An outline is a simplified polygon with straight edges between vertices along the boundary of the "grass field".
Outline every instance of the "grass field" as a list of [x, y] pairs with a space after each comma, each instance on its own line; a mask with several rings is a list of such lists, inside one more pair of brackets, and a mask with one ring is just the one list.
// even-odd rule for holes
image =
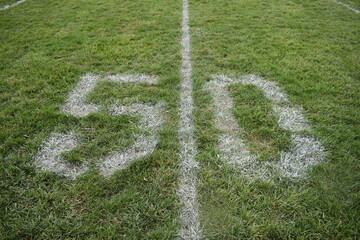
[[16, 2], [16, 0], [0, 0], [0, 8], [4, 6], [4, 5], [8, 5], [12, 4]]
[[[124, 237], [135, 239], [173, 236], [176, 231], [177, 208], [176, 204], [177, 158], [173, 157], [178, 147], [176, 135], [177, 109], [180, 53], [178, 45], [180, 32], [181, 4], [176, 2], [166, 4], [158, 1], [149, 1], [145, 3], [138, 1], [30, 1], [1, 13], [1, 105], [1, 155], [3, 160], [1, 170], [1, 238], [18, 239], [25, 238], [54, 239], [58, 238], [101, 239]], [[112, 117], [98, 113], [81, 119], [64, 115], [59, 111], [70, 90], [74, 88], [80, 77], [88, 72], [93, 74], [142, 73], [160, 76], [158, 86], [133, 84], [123, 85], [103, 82], [89, 97], [94, 102], [108, 105], [117, 100], [127, 102], [156, 102], [161, 100], [166, 102], [166, 123], [160, 133], [161, 141], [156, 150], [151, 156], [107, 180], [93, 170], [75, 182], [47, 173], [37, 173], [31, 164], [39, 146], [52, 132], [72, 130], [83, 135], [83, 145], [68, 154], [71, 161], [83, 160], [92, 163], [116, 147], [125, 148], [132, 143], [137, 119], [132, 117]]]
[[[177, 239], [181, 205], [177, 191], [179, 183], [180, 147], [178, 136], [181, 74], [182, 1], [147, 0], [79, 1], [28, 0], [20, 5], [0, 12], [0, 188], [0, 239]], [[197, 174], [200, 221], [204, 239], [356, 239], [360, 237], [360, 96], [360, 14], [329, 0], [276, 0], [272, 1], [252, 0], [189, 0], [191, 47], [194, 90], [194, 117], [197, 158], [200, 168]], [[326, 151], [325, 160], [311, 169], [302, 179], [288, 179], [274, 175], [270, 181], [250, 181], [238, 169], [219, 158], [220, 153], [217, 147], [220, 131], [216, 127], [211, 94], [203, 88], [215, 75], [239, 76], [254, 74], [277, 84], [289, 97], [290, 102], [302, 111], [312, 129], [306, 133], [321, 141]], [[279, 127], [271, 102], [254, 86], [234, 84], [229, 87], [229, 93], [234, 102], [233, 113], [248, 149], [262, 162], [277, 162], [283, 150], [291, 149], [290, 132]], [[126, 149], [134, 143], [140, 119], [130, 115], [114, 116], [106, 112], [113, 104], [160, 103], [164, 106], [164, 122], [159, 131], [159, 141], [153, 153], [106, 178], [99, 174], [98, 160], [113, 151]], [[80, 136], [80, 146], [61, 155], [66, 162], [76, 165], [88, 163], [90, 170], [73, 180], [48, 172], [37, 171], [33, 160], [43, 143], [54, 133], [65, 133], [71, 130]], [[87, 97], [87, 101], [101, 106], [101, 111], [80, 118], [62, 112], [63, 104], [82, 77], [89, 73], [103, 76], [117, 74], [145, 74], [159, 78], [158, 84], [101, 82]], [[359, 0], [342, 0], [347, 4], [359, 9]], [[10, 2], [0, 0], [0, 7]]]
[[360, 1], [358, 0], [343, 0], [342, 2], [349, 5], [350, 6], [359, 10], [360, 8]]
[[[359, 15], [330, 2], [321, 1], [222, 1], [201, 1], [190, 3], [192, 17], [194, 65], [194, 80], [196, 84], [197, 122], [201, 153], [199, 159], [203, 167], [200, 176], [203, 183], [200, 196], [202, 200], [204, 228], [210, 238], [215, 239], [265, 239], [332, 239], [355, 238], [359, 233], [359, 194], [359, 103]], [[324, 141], [328, 154], [327, 160], [312, 171], [308, 180], [296, 183], [284, 182], [274, 185], [257, 182], [250, 184], [241, 180], [234, 170], [219, 164], [214, 147], [216, 139], [216, 131], [211, 124], [213, 116], [208, 107], [210, 102], [209, 96], [202, 90], [204, 82], [208, 80], [210, 75], [219, 73], [238, 75], [253, 73], [264, 77], [278, 83], [288, 93], [292, 102], [303, 108], [316, 136]], [[236, 105], [234, 111], [240, 124], [244, 129], [244, 136], [251, 144], [254, 151], [260, 151], [265, 156], [272, 156], [282, 148], [286, 146], [287, 132], [279, 130], [276, 125], [267, 101], [260, 93], [247, 86], [233, 86], [232, 94]]]

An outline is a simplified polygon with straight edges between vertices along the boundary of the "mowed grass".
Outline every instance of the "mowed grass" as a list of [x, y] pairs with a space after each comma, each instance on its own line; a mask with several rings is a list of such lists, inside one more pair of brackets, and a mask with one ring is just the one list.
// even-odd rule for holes
[[[75, 0], [55, 1], [46, 0], [42, 1], [29, 0], [13, 8], [0, 12], [0, 152], [1, 156], [0, 179], [0, 239], [173, 239], [177, 231], [178, 209], [176, 191], [178, 171], [177, 115], [180, 56], [179, 45], [181, 34], [181, 1], [126, 1], [122, 0], [108, 1], [79, 1]], [[160, 141], [152, 155], [133, 164], [124, 171], [118, 171], [108, 179], [101, 177], [95, 167], [74, 181], [49, 173], [37, 172], [33, 164], [33, 158], [41, 144], [54, 132], [65, 132], [72, 130], [81, 135], [82, 144], [72, 152], [63, 155], [66, 160], [73, 163], [86, 162], [94, 166], [98, 159], [107, 155], [112, 151], [124, 149], [134, 143], [134, 133], [140, 132], [137, 127], [138, 118], [129, 116], [113, 117], [103, 113], [97, 113], [81, 118], [65, 115], [60, 109], [68, 95], [85, 73], [105, 75], [112, 74], [142, 73], [159, 77], [159, 85], [102, 83], [89, 96], [88, 101], [107, 107], [114, 102], [126, 104], [135, 102], [150, 103], [164, 102], [165, 112], [165, 123], [159, 132]]]
[[[360, 70], [359, 66], [360, 46], [360, 15], [342, 6], [331, 1], [294, 0], [290, 1], [280, 0], [271, 1], [249, 0], [202, 0], [190, 2], [194, 78], [195, 86], [196, 121], [199, 150], [198, 160], [202, 167], [199, 176], [201, 184], [199, 185], [201, 208], [201, 218], [207, 239], [357, 239], [360, 235], [359, 153], [360, 145], [360, 102], [359, 98], [360, 86]], [[287, 93], [292, 103], [302, 109], [312, 129], [311, 134], [323, 142], [327, 152], [325, 161], [312, 169], [302, 181], [275, 180], [272, 184], [260, 181], [249, 182], [238, 171], [218, 158], [217, 143], [219, 131], [215, 127], [210, 94], [203, 90], [205, 82], [210, 80], [212, 74], [225, 74], [237, 76], [248, 74], [255, 74], [276, 83]], [[241, 129], [240, 133], [251, 151], [259, 155], [261, 161], [276, 161], [280, 151], [285, 151], [290, 147], [289, 132], [279, 129], [270, 103], [257, 88], [249, 86], [234, 85], [229, 88], [235, 106], [233, 112]]]
[[16, 0], [0, 0], [0, 8], [6, 5], [9, 5], [14, 3], [18, 1]]
[[[176, 195], [179, 161], [178, 157], [179, 143], [177, 137], [180, 73], [181, 1], [129, 0], [100, 1], [92, 0], [40, 1], [28, 0], [16, 7], [0, 12], [0, 157], [0, 239], [175, 239], [179, 225], [179, 201]], [[201, 221], [206, 239], [355, 239], [359, 237], [360, 221], [359, 169], [360, 143], [359, 59], [360, 49], [360, 15], [329, 0], [277, 0], [273, 1], [247, 0], [189, 0], [196, 111], [195, 116], [198, 157], [201, 169], [198, 175]], [[249, 182], [234, 168], [217, 158], [218, 152], [216, 148], [219, 132], [215, 127], [210, 94], [203, 91], [204, 83], [210, 80], [212, 74], [244, 75], [255, 74], [277, 83], [288, 95], [293, 104], [302, 109], [312, 128], [311, 134], [323, 142], [327, 152], [326, 160], [311, 170], [303, 181], [279, 181], [275, 176], [273, 184], [261, 181]], [[64, 114], [60, 110], [69, 93], [85, 73], [101, 74], [142, 73], [159, 76], [159, 85], [102, 83], [88, 96], [88, 101], [107, 107], [114, 103], [165, 103], [165, 123], [160, 132], [160, 141], [154, 153], [106, 179], [99, 174], [95, 166], [99, 158], [116, 149], [124, 149], [133, 143], [139, 119], [131, 116], [113, 117], [103, 113], [92, 114], [84, 118], [78, 118]], [[261, 161], [277, 161], [281, 151], [290, 148], [290, 132], [280, 129], [270, 103], [259, 90], [251, 86], [233, 85], [229, 89], [235, 105], [233, 112], [242, 131], [241, 135], [252, 152], [258, 155]], [[41, 144], [54, 132], [66, 132], [71, 130], [81, 135], [82, 144], [73, 151], [62, 155], [71, 163], [88, 162], [92, 168], [74, 182], [51, 173], [38, 172], [33, 165], [33, 158]]]
[[340, 1], [342, 2], [349, 5], [350, 6], [359, 10], [360, 10], [360, 1], [358, 0], [344, 0]]

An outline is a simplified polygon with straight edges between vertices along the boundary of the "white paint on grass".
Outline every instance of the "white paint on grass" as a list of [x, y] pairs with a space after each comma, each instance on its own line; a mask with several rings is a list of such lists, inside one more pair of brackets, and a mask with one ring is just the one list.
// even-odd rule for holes
[[195, 159], [196, 153], [193, 118], [193, 100], [192, 96], [193, 92], [192, 85], [192, 70], [191, 63], [190, 40], [188, 2], [187, 0], [183, 0], [182, 25], [182, 38], [181, 42], [182, 50], [182, 65], [181, 70], [182, 78], [180, 96], [180, 118], [179, 125], [180, 155], [181, 164], [180, 167], [180, 180], [178, 193], [182, 206], [180, 213], [181, 223], [179, 231], [179, 238], [189, 240], [202, 238], [202, 232], [199, 220], [199, 205], [197, 201], [197, 188], [196, 190], [197, 181], [196, 174], [199, 167]]
[[4, 10], [17, 5], [21, 3], [27, 1], [25, 0], [20, 0], [16, 2], [11, 4], [6, 5], [0, 8], [0, 11]]
[[78, 117], [84, 117], [91, 113], [97, 112], [100, 109], [97, 105], [86, 102], [86, 98], [89, 93], [93, 91], [96, 86], [97, 86], [100, 79], [98, 75], [87, 74], [82, 76], [76, 87], [70, 92], [69, 96], [61, 110], [65, 113]]
[[99, 106], [86, 102], [86, 98], [90, 92], [92, 92], [97, 85], [102, 81], [121, 83], [144, 83], [155, 84], [157, 81], [157, 77], [140, 74], [108, 75], [110, 76], [102, 77], [100, 75], [87, 74], [82, 76], [80, 81], [75, 88], [71, 91], [67, 100], [62, 108], [62, 111], [71, 115], [78, 117], [82, 117], [86, 116], [91, 113], [98, 112], [99, 110]]
[[225, 158], [229, 160], [232, 164], [237, 164], [241, 163], [246, 164], [254, 161], [254, 156], [252, 156], [243, 141], [243, 140], [237, 137], [237, 133], [240, 130], [237, 123], [235, 118], [232, 116], [233, 106], [234, 105], [232, 100], [227, 89], [228, 85], [233, 81], [227, 83], [227, 80], [231, 80], [230, 78], [226, 78], [222, 76], [218, 76], [214, 81], [209, 82], [206, 86], [211, 93], [214, 100], [213, 102], [215, 110], [216, 117], [215, 124], [218, 129], [222, 130], [226, 134], [222, 134], [219, 139], [219, 147], [223, 153]]
[[[131, 146], [123, 151], [117, 151], [102, 159], [99, 165], [101, 174], [105, 176], [110, 176], [117, 170], [123, 169], [131, 163], [152, 153], [158, 142], [158, 137], [157, 132], [163, 122], [163, 104], [152, 105], [136, 103], [128, 106], [115, 104], [110, 108], [110, 115], [116, 116], [123, 115], [131, 115], [136, 117], [140, 117], [140, 129], [144, 133], [135, 135], [135, 143]], [[144, 83], [155, 84], [158, 78], [150, 76], [137, 74], [113, 75], [103, 77], [98, 75], [87, 74], [82, 76], [78, 84], [70, 93], [61, 110], [65, 113], [78, 117], [84, 117], [91, 113], [100, 112], [100, 106], [87, 102], [86, 99], [89, 93], [102, 81], [107, 81], [121, 83]], [[79, 144], [74, 133], [65, 134], [54, 133], [43, 143], [39, 152], [35, 157], [35, 163], [38, 169], [44, 171], [50, 171], [60, 175], [74, 179], [85, 172], [88, 166], [77, 167], [65, 162], [60, 155], [64, 152], [71, 151]]]
[[293, 146], [289, 152], [282, 152], [281, 154], [280, 161], [277, 168], [282, 176], [289, 178], [300, 178], [305, 174], [309, 167], [319, 163], [324, 156], [325, 151], [321, 143], [313, 138], [304, 135], [292, 134], [292, 142]]
[[346, 7], [356, 12], [356, 13], [360, 13], [360, 10], [357, 9], [349, 5], [337, 0], [331, 0]]
[[301, 111], [293, 107], [285, 106], [280, 106], [274, 105], [273, 107], [273, 111], [275, 112], [278, 117], [278, 122], [281, 128], [292, 131], [299, 131], [310, 130], [310, 128], [307, 124], [305, 119]]
[[[275, 171], [279, 172], [282, 177], [293, 178], [298, 178], [303, 176], [310, 167], [321, 161], [324, 155], [324, 149], [318, 141], [311, 137], [305, 136], [302, 132], [310, 129], [301, 111], [291, 106], [287, 96], [275, 83], [265, 80], [254, 75], [249, 75], [238, 78], [230, 77], [223, 75], [213, 76], [213, 80], [207, 83], [205, 87], [212, 94], [216, 119], [215, 120], [216, 127], [223, 131], [220, 137], [218, 146], [221, 153], [221, 158], [240, 168], [243, 174], [250, 179], [260, 179], [269, 180]], [[273, 107], [273, 111], [278, 117], [279, 126], [284, 129], [292, 132], [292, 148], [287, 152], [282, 152], [281, 157], [278, 163], [262, 163], [256, 160], [256, 156], [250, 153], [240, 136], [241, 132], [235, 119], [232, 113], [233, 106], [233, 102], [229, 94], [228, 87], [232, 84], [254, 85], [263, 91], [264, 96], [270, 100]]]
[[61, 155], [62, 153], [69, 152], [76, 148], [79, 144], [78, 136], [73, 132], [69, 132], [67, 133], [53, 133], [46, 142], [43, 142], [40, 148], [38, 153], [35, 157], [35, 164], [38, 170], [43, 171], [48, 171], [56, 173], [56, 174], [71, 178], [73, 179], [87, 171], [88, 167], [84, 164], [81, 166], [76, 166], [72, 164], [65, 162]]
[[137, 103], [130, 105], [126, 106], [122, 105], [113, 105], [111, 108], [111, 112], [113, 116], [126, 115], [136, 116], [140, 117], [140, 121], [139, 128], [143, 131], [148, 133], [147, 135], [139, 134], [135, 134], [135, 142], [132, 146], [127, 149], [123, 151], [118, 151], [111, 154], [104, 159], [100, 167], [100, 173], [107, 177], [113, 174], [117, 170], [121, 170], [126, 168], [129, 164], [150, 154], [153, 152], [159, 140], [157, 132], [161, 126], [163, 122], [163, 108], [162, 104], [158, 104], [154, 106], [146, 104]]
[[117, 74], [115, 75], [109, 75], [103, 78], [104, 81], [107, 81], [119, 83], [142, 83], [155, 84], [158, 82], [158, 78], [155, 76], [151, 76], [143, 74]]

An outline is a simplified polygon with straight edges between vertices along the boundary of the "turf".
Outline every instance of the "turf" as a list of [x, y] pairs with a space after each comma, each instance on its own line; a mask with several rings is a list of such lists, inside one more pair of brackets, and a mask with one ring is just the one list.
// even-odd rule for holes
[[344, 0], [340, 1], [342, 2], [349, 5], [350, 6], [359, 10], [360, 10], [360, 1], [358, 0]]
[[16, 2], [16, 0], [0, 0], [0, 7], [5, 6], [3, 5], [8, 5]]
[[[180, 52], [182, 1], [120, 0], [107, 1], [87, 0], [41, 1], [29, 0], [19, 5], [0, 12], [0, 158], [0, 239], [175, 239], [179, 226], [179, 200], [177, 195], [179, 167], [178, 115], [181, 56]], [[206, 239], [357, 239], [360, 235], [360, 187], [359, 183], [360, 135], [360, 68], [360, 15], [329, 0], [276, 0], [272, 1], [252, 0], [189, 0], [194, 90], [196, 134], [201, 170], [198, 175], [201, 223]], [[240, 174], [238, 170], [218, 158], [217, 144], [219, 133], [215, 126], [210, 94], [204, 90], [204, 85], [214, 74], [240, 75], [255, 74], [278, 84], [289, 97], [293, 104], [302, 109], [312, 129], [311, 135], [323, 142], [327, 152], [325, 161], [309, 171], [305, 179], [298, 181], [281, 180], [274, 175], [273, 182], [249, 181]], [[100, 175], [95, 167], [97, 159], [116, 149], [124, 149], [133, 143], [139, 119], [131, 116], [114, 117], [99, 112], [83, 118], [72, 117], [61, 112], [61, 106], [82, 75], [87, 73], [102, 74], [142, 73], [159, 76], [159, 85], [102, 83], [89, 95], [88, 101], [107, 107], [116, 101], [123, 104], [165, 102], [165, 123], [159, 132], [160, 141], [153, 154], [106, 179]], [[279, 128], [270, 103], [257, 88], [233, 84], [229, 90], [235, 106], [233, 113], [241, 129], [241, 134], [251, 152], [259, 155], [261, 161], [276, 161], [282, 151], [290, 148], [290, 133]], [[82, 146], [62, 156], [71, 163], [88, 162], [92, 169], [74, 181], [50, 173], [38, 172], [33, 165], [34, 157], [42, 143], [54, 132], [65, 132], [71, 130], [82, 135]], [[359, 9], [357, 0], [343, 0], [343, 2]]]
[[[359, 15], [330, 1], [237, 1], [203, 0], [190, 3], [192, 22], [191, 26], [193, 44], [195, 93], [197, 130], [201, 152], [198, 157], [202, 166], [200, 194], [205, 235], [210, 239], [351, 239], [359, 237], [359, 137], [359, 59]], [[306, 179], [298, 182], [280, 181], [273, 184], [258, 182], [249, 183], [236, 170], [217, 158], [216, 144], [218, 131], [213, 127], [214, 115], [210, 107], [211, 97], [203, 91], [204, 83], [210, 80], [212, 74], [225, 74], [234, 75], [255, 74], [277, 83], [289, 96], [292, 103], [303, 108], [312, 128], [313, 135], [323, 141], [328, 153], [326, 161], [312, 170]], [[231, 90], [235, 103], [234, 113], [244, 136], [253, 150], [260, 151], [262, 158], [271, 161], [278, 151], [288, 149], [287, 131], [279, 131], [266, 99], [254, 88], [234, 85]]]
[[[181, 8], [181, 2], [149, 1], [145, 2], [135, 1], [49, 1], [29, 1], [0, 13], [1, 22], [0, 67], [1, 110], [0, 121], [1, 185], [0, 238], [5, 239], [86, 239], [116, 239], [120, 237], [130, 239], [171, 238], [176, 234], [178, 213], [176, 192], [178, 160], [176, 156], [178, 145], [176, 136], [178, 93], [180, 55], [179, 51]], [[160, 76], [158, 87], [144, 84], [130, 84], [126, 85], [103, 83], [89, 96], [88, 100], [106, 107], [115, 101], [122, 103], [142, 102], [147, 103], [166, 102], [166, 123], [160, 131], [160, 142], [152, 156], [134, 164], [127, 170], [118, 172], [108, 179], [101, 177], [95, 169], [73, 182], [50, 173], [37, 173], [31, 162], [42, 141], [46, 140], [52, 132], [61, 132], [73, 130], [81, 135], [83, 144], [72, 152], [64, 154], [68, 162], [86, 161], [94, 166], [97, 159], [115, 149], [124, 149], [134, 142], [138, 119], [130, 116], [114, 117], [99, 113], [83, 118], [77, 118], [63, 114], [60, 109], [70, 90], [74, 88], [81, 75], [87, 73], [101, 74], [142, 73]]]

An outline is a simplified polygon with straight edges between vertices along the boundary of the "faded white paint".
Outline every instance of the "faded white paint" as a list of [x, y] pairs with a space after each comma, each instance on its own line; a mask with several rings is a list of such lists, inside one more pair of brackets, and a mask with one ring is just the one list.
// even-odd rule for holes
[[154, 84], [157, 82], [157, 78], [153, 76], [142, 75], [138, 74], [111, 75], [105, 77], [101, 77], [100, 75], [87, 74], [83, 76], [75, 88], [71, 91], [67, 100], [62, 108], [62, 111], [71, 115], [79, 117], [84, 117], [91, 113], [98, 112], [100, 107], [94, 104], [88, 103], [86, 102], [86, 98], [89, 93], [93, 91], [96, 86], [102, 81], [114, 82], [119, 83], [145, 83]]
[[25, 0], [20, 0], [16, 2], [15, 3], [6, 5], [0, 8], [0, 11], [5, 10], [9, 8], [17, 5], [21, 3], [27, 1]]
[[346, 7], [349, 9], [350, 9], [356, 12], [356, 13], [360, 13], [360, 10], [357, 9], [349, 5], [337, 0], [331, 0]]
[[180, 96], [180, 114], [179, 129], [180, 151], [180, 158], [181, 162], [180, 167], [180, 180], [178, 194], [182, 207], [180, 213], [181, 222], [179, 232], [179, 238], [189, 240], [202, 239], [202, 232], [199, 220], [199, 205], [197, 199], [197, 191], [196, 187], [197, 181], [196, 174], [199, 167], [195, 159], [196, 153], [193, 118], [193, 100], [192, 77], [191, 79], [192, 71], [191, 63], [190, 40], [188, 2], [187, 0], [183, 0], [182, 25], [182, 38], [181, 42], [182, 50], [182, 61], [181, 72], [182, 78]]
[[301, 111], [293, 107], [285, 106], [280, 106], [274, 105], [273, 107], [273, 111], [277, 114], [278, 118], [278, 122], [281, 128], [292, 131], [299, 131], [310, 130], [310, 128], [307, 124], [305, 119]]
[[97, 105], [86, 102], [86, 98], [89, 93], [92, 92], [99, 82], [101, 77], [98, 75], [87, 74], [82, 76], [76, 87], [71, 91], [61, 110], [65, 113], [78, 117], [84, 117], [91, 113], [98, 112], [99, 108]]
[[148, 135], [139, 134], [135, 135], [135, 143], [124, 151], [119, 151], [112, 153], [101, 161], [100, 170], [101, 174], [107, 177], [113, 174], [116, 170], [120, 170], [126, 168], [129, 164], [150, 154], [154, 151], [159, 139], [157, 132], [163, 123], [163, 108], [162, 104], [158, 104], [154, 106], [145, 104], [136, 103], [131, 105], [126, 106], [122, 105], [113, 105], [111, 109], [111, 113], [115, 116], [124, 115], [129, 115], [136, 116], [140, 117], [140, 121], [139, 128], [144, 131], [148, 133]]
[[[321, 161], [324, 155], [324, 149], [319, 142], [314, 139], [303, 134], [302, 132], [310, 130], [301, 111], [292, 106], [286, 95], [276, 84], [253, 75], [244, 76], [240, 78], [230, 77], [223, 75], [213, 76], [213, 80], [206, 84], [206, 89], [212, 94], [216, 119], [215, 120], [216, 127], [223, 131], [220, 137], [218, 146], [221, 153], [221, 158], [238, 167], [244, 175], [250, 179], [270, 179], [274, 171], [278, 171], [282, 177], [295, 178], [302, 177], [306, 172], [308, 168]], [[264, 96], [270, 100], [273, 107], [273, 111], [278, 117], [279, 126], [284, 129], [292, 132], [292, 146], [290, 151], [281, 153], [281, 157], [279, 162], [274, 164], [257, 162], [255, 155], [251, 154], [242, 140], [238, 125], [232, 113], [233, 103], [228, 91], [228, 87], [232, 84], [254, 85], [263, 91]]]
[[[140, 124], [139, 128], [145, 133], [135, 135], [135, 143], [131, 146], [123, 151], [117, 151], [102, 159], [99, 165], [101, 174], [108, 177], [118, 169], [123, 169], [131, 163], [152, 153], [158, 141], [157, 131], [163, 123], [162, 104], [158, 104], [154, 106], [146, 104], [134, 104], [127, 106], [116, 104], [110, 108], [110, 114], [116, 116], [127, 114], [140, 117]], [[121, 83], [142, 83], [155, 84], [158, 78], [150, 76], [133, 74], [135, 75], [112, 75], [103, 77], [98, 75], [87, 74], [82, 76], [78, 84], [70, 93], [67, 99], [61, 109], [64, 113], [78, 117], [84, 117], [91, 113], [100, 112], [100, 106], [87, 102], [86, 99], [89, 93], [92, 92], [99, 82], [106, 81]], [[39, 170], [51, 172], [74, 179], [85, 172], [88, 168], [87, 166], [77, 167], [65, 162], [60, 155], [64, 152], [73, 150], [79, 144], [74, 133], [71, 132], [67, 134], [54, 133], [43, 143], [39, 152], [35, 157], [35, 164]]]
[[41, 171], [49, 171], [73, 179], [84, 173], [89, 168], [84, 164], [81, 166], [77, 166], [68, 163], [62, 158], [61, 154], [66, 152], [70, 152], [79, 145], [78, 136], [73, 132], [69, 132], [67, 133], [53, 133], [46, 142], [43, 142], [35, 158], [35, 164], [37, 169]]
[[158, 78], [155, 76], [151, 76], [143, 74], [118, 74], [114, 75], [109, 75], [104, 77], [103, 80], [106, 81], [114, 82], [119, 83], [142, 83], [155, 84], [158, 82]]
[[325, 155], [325, 151], [321, 143], [315, 139], [306, 135], [296, 134], [291, 135], [293, 145], [289, 152], [282, 152], [281, 155], [280, 160], [276, 167], [280, 172], [281, 176], [289, 178], [300, 178], [306, 174], [308, 168], [320, 162]]

